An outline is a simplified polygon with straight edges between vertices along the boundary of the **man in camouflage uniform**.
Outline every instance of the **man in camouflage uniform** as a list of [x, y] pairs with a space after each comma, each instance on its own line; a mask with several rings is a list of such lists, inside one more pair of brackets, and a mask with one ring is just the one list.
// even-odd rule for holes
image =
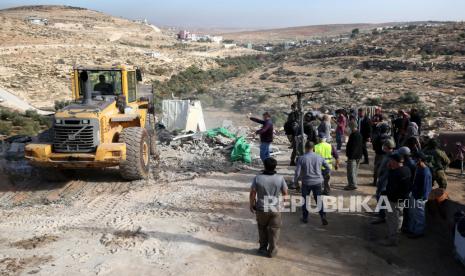
[[433, 177], [433, 185], [435, 180], [441, 189], [446, 189], [447, 185], [447, 179], [445, 171], [451, 162], [447, 155], [443, 150], [439, 149], [439, 145], [437, 140], [431, 139], [428, 143], [426, 148], [424, 152], [428, 159], [428, 164], [431, 169]]

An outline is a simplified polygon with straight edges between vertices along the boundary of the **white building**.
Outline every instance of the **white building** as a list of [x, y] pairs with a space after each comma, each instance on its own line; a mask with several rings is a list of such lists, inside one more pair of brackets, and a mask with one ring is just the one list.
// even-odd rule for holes
[[48, 19], [38, 17], [34, 16], [30, 16], [26, 18], [25, 21], [31, 24], [44, 26], [47, 25], [48, 25]]

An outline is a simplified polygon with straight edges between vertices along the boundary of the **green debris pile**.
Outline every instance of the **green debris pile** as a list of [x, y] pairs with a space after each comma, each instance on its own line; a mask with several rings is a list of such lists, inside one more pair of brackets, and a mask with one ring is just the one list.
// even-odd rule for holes
[[250, 144], [247, 143], [246, 139], [242, 136], [238, 137], [225, 128], [216, 128], [207, 131], [205, 135], [209, 138], [213, 138], [219, 135], [229, 138], [235, 139], [234, 145], [231, 154], [231, 161], [234, 162], [239, 161], [250, 164], [251, 162], [251, 155]]

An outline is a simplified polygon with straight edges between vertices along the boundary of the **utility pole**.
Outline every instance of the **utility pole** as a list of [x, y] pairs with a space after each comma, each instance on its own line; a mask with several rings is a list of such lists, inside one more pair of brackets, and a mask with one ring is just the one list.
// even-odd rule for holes
[[304, 117], [303, 100], [303, 96], [307, 94], [310, 94], [323, 92], [327, 91], [326, 89], [318, 90], [303, 91], [299, 89], [293, 89], [294, 93], [287, 94], [279, 96], [280, 97], [297, 97], [297, 101], [298, 107], [300, 132], [302, 136], [302, 138], [301, 149], [303, 154], [305, 151], [305, 143], [303, 139], [304, 131]]

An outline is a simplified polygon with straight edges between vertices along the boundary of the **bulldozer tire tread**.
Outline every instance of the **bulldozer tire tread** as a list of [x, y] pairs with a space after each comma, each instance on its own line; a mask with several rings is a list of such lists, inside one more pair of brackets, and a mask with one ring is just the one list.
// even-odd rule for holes
[[149, 136], [146, 129], [138, 127], [129, 127], [122, 130], [119, 141], [126, 144], [126, 159], [120, 163], [120, 172], [122, 177], [127, 180], [134, 180], [147, 179], [149, 174], [149, 170], [150, 158], [148, 158], [147, 164], [145, 164], [143, 154], [143, 146], [145, 142], [148, 146], [148, 150], [150, 150], [149, 145]]

